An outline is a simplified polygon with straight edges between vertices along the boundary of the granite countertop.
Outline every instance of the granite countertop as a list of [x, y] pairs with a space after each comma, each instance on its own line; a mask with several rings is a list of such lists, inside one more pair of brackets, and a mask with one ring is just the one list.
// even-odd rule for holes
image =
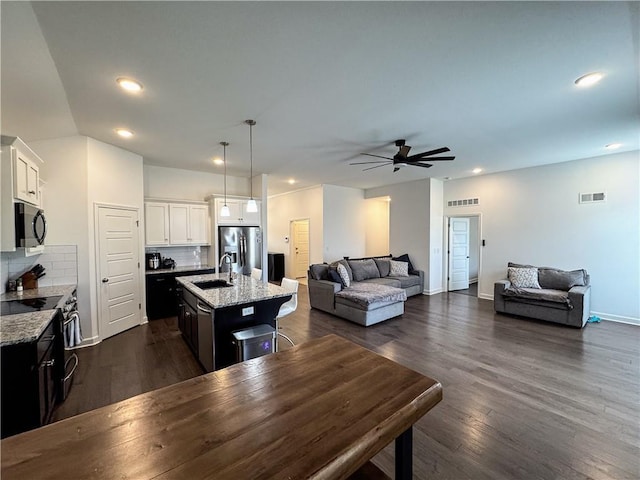
[[150, 275], [172, 273], [177, 273], [194, 271], [215, 269], [215, 266], [201, 265], [199, 266], [178, 266], [174, 268], [165, 268], [153, 270], [146, 270], [146, 275]]
[[288, 292], [281, 287], [276, 285], [255, 280], [249, 276], [233, 274], [231, 283], [234, 285], [230, 287], [203, 290], [195, 286], [192, 282], [197, 282], [218, 279], [223, 279], [228, 281], [229, 277], [228, 273], [210, 274], [179, 277], [176, 279], [188, 290], [213, 308], [219, 308], [262, 301], [279, 297], [291, 296], [291, 292]]
[[[54, 309], [17, 314], [0, 316], [0, 347], [22, 343], [29, 343], [37, 340], [47, 327], [58, 311]], [[63, 285], [65, 286], [44, 287], [26, 290], [20, 295], [16, 292], [8, 292], [1, 295], [0, 300], [5, 301], [56, 296], [63, 295], [57, 306], [61, 307], [76, 288], [76, 285]]]

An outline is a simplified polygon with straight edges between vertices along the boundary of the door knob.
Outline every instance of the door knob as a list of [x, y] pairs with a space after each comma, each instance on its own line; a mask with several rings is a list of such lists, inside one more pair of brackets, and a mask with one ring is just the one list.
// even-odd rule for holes
[[109, 281], [109, 279], [107, 278], [103, 278], [102, 281], [102, 283], [108, 283]]

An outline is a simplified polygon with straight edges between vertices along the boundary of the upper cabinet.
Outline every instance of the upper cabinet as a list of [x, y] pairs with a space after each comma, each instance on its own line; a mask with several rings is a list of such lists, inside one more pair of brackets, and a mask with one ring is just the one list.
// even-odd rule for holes
[[169, 203], [151, 202], [145, 202], [145, 233], [146, 245], [150, 246], [167, 245], [169, 244]]
[[198, 204], [171, 202], [145, 202], [145, 229], [147, 246], [174, 245], [209, 245], [209, 209], [207, 204]]
[[226, 203], [230, 211], [230, 216], [226, 217], [221, 217], [220, 212], [225, 203], [224, 198], [216, 198], [214, 203], [215, 207], [215, 217], [217, 221], [217, 225], [242, 225], [261, 226], [261, 201], [256, 201], [258, 208], [258, 212], [247, 212], [247, 200], [235, 199], [231, 199], [227, 198]]
[[12, 137], [2, 136], [2, 145], [3, 169], [11, 170], [13, 179], [12, 186], [14, 200], [21, 201], [39, 207], [41, 206], [40, 182], [39, 166], [44, 162], [25, 144], [18, 137]]

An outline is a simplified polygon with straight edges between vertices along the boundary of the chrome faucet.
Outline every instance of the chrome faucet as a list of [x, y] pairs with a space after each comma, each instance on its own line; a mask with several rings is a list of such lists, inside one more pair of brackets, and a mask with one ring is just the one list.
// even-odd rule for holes
[[231, 283], [232, 263], [232, 259], [233, 260], [232, 256], [228, 251], [221, 256], [219, 264], [220, 273], [222, 273], [221, 270], [224, 263], [225, 258], [228, 258], [229, 270], [229, 283]]

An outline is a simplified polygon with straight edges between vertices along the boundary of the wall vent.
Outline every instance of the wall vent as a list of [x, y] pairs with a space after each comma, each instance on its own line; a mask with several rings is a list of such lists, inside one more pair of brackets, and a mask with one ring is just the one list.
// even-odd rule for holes
[[470, 199], [455, 200], [449, 201], [447, 202], [447, 206], [450, 207], [457, 207], [466, 206], [479, 205], [479, 199], [477, 198], [472, 198]]
[[587, 193], [579, 193], [579, 203], [600, 203], [606, 201], [606, 196], [605, 192], [591, 192]]

